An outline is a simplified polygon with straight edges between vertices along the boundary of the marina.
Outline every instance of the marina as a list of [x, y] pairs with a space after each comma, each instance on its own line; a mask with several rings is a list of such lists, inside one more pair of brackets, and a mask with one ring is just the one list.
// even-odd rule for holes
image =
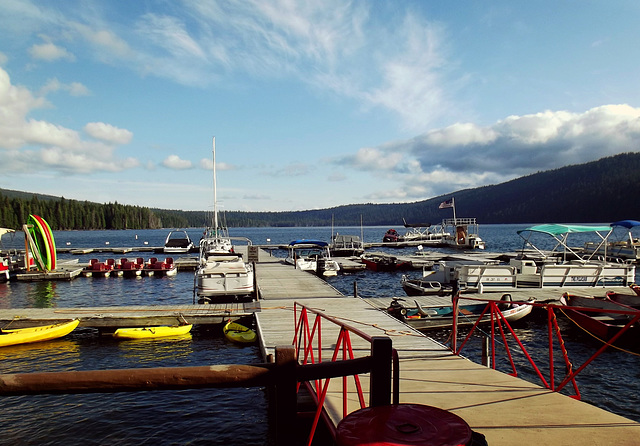
[[[357, 271], [325, 279], [285, 264], [284, 258], [261, 248], [254, 266], [259, 298], [258, 302], [188, 304], [192, 297], [188, 291], [194, 272], [187, 267], [180, 269], [176, 277], [126, 279], [122, 278], [80, 279], [61, 283], [57, 291], [85, 284], [113, 290], [114, 298], [120, 289], [168, 286], [181, 283], [180, 302], [133, 305], [112, 304], [108, 306], [96, 306], [87, 301], [73, 308], [57, 305], [47, 308], [5, 308], [0, 310], [0, 322], [15, 328], [78, 318], [80, 331], [85, 338], [92, 330], [108, 333], [119, 327], [158, 325], [175, 325], [181, 317], [194, 326], [193, 339], [197, 339], [211, 328], [217, 330], [229, 319], [254, 318], [258, 341], [259, 359], [268, 362], [276, 355], [276, 347], [291, 344], [296, 336], [296, 315], [303, 306], [372, 336], [388, 336], [399, 355], [399, 403], [435, 406], [457, 415], [467, 422], [473, 431], [481, 433], [490, 445], [534, 442], [538, 444], [558, 444], [590, 441], [594, 444], [627, 444], [638, 435], [639, 424], [635, 421], [552, 391], [544, 386], [491, 369], [454, 354], [438, 341], [391, 316], [384, 309], [392, 298], [367, 297], [370, 291], [366, 285], [369, 276], [397, 281], [399, 291], [401, 273]], [[581, 292], [575, 288], [516, 289], [512, 294], [513, 301], [524, 301], [534, 296], [538, 301], [559, 299], [563, 292]], [[330, 419], [336, 425], [344, 416], [339, 380], [333, 380], [324, 405]], [[339, 330], [323, 323], [323, 357], [330, 357]], [[352, 347], [357, 358], [369, 351], [369, 342], [352, 336]], [[348, 413], [359, 408], [355, 391], [350, 390], [347, 399]], [[13, 283], [11, 287], [41, 287], [56, 281]], [[417, 296], [416, 301], [426, 306], [442, 297], [436, 296]], [[369, 387], [368, 374], [360, 375], [366, 401]], [[466, 253], [429, 252], [429, 256], [470, 255]], [[486, 292], [482, 297], [499, 299], [503, 294]], [[411, 257], [411, 253], [394, 252], [390, 254]], [[483, 252], [482, 256], [491, 257], [498, 254]]]

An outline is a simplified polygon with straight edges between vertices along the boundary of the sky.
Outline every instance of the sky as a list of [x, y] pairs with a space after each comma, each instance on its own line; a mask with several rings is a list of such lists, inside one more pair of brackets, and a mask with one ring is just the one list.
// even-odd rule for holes
[[420, 201], [467, 188], [496, 184], [521, 176], [640, 149], [640, 3], [635, 0], [444, 1], [144, 0], [135, 1], [65, 0], [0, 0], [0, 187], [74, 199], [183, 210], [213, 209], [212, 141], [215, 136], [218, 209], [222, 210], [273, 211], [318, 209], [357, 203], [395, 203]]

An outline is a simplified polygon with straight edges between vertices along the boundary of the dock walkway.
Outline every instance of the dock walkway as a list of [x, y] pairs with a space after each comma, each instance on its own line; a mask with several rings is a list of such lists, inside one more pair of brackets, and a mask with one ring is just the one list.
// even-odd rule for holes
[[[400, 357], [400, 402], [435, 406], [452, 412], [463, 418], [474, 430], [484, 435], [489, 445], [494, 446], [521, 444], [552, 445], [571, 444], [610, 445], [636, 444], [640, 435], [640, 424], [591, 405], [548, 390], [542, 387], [477, 364], [453, 354], [445, 347], [359, 298], [330, 296], [322, 289], [322, 297], [311, 297], [309, 292], [297, 294], [291, 267], [272, 262], [257, 264], [258, 281], [262, 297], [262, 310], [256, 314], [262, 352], [265, 356], [273, 354], [276, 346], [292, 344], [294, 333], [294, 319], [293, 308], [295, 301], [321, 311], [373, 336], [388, 335]], [[335, 424], [342, 419], [341, 380], [333, 380], [325, 406]], [[337, 328], [326, 322], [322, 324], [323, 336], [323, 358], [330, 358], [338, 332]], [[356, 357], [370, 354], [369, 343], [352, 335], [351, 340]], [[358, 409], [356, 394], [351, 389], [348, 402], [349, 412]], [[368, 376], [361, 376], [363, 390], [368, 391]], [[316, 282], [325, 282], [311, 274], [305, 273]], [[276, 289], [283, 286], [287, 289], [286, 293]]]

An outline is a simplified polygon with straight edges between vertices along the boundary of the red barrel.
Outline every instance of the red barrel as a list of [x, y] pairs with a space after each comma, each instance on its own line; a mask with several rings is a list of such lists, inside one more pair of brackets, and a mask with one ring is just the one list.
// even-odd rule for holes
[[434, 407], [416, 404], [400, 404], [384, 406], [364, 408], [350, 414], [339, 423], [337, 429], [337, 445], [342, 446], [389, 446], [412, 445], [435, 446], [466, 446], [472, 443], [472, 431], [468, 424], [460, 417], [450, 412]]

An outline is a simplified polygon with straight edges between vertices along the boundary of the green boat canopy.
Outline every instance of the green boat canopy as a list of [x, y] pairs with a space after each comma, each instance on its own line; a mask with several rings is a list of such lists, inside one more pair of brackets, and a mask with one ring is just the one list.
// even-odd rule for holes
[[550, 224], [545, 224], [533, 226], [516, 232], [520, 234], [527, 231], [545, 233], [553, 236], [570, 233], [591, 232], [609, 232], [612, 228], [609, 226], [598, 226], [576, 225]]

